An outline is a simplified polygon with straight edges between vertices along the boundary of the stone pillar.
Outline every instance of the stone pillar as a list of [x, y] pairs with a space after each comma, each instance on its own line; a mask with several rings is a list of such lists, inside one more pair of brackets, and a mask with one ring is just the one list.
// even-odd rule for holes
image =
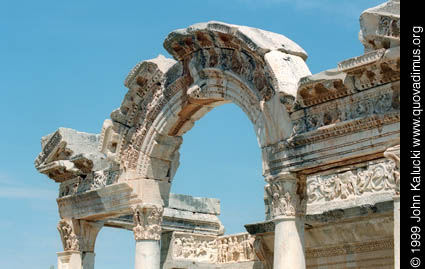
[[143, 205], [138, 205], [132, 208], [133, 212], [134, 227], [133, 230], [136, 242], [135, 257], [135, 269], [160, 269], [160, 249], [161, 229], [163, 210], [162, 206], [147, 204], [141, 204]]
[[292, 173], [282, 173], [267, 178], [268, 183], [265, 188], [271, 210], [273, 220], [275, 224], [275, 235], [274, 254], [273, 269], [280, 269], [289, 268], [294, 269], [306, 269], [305, 257], [304, 234], [304, 218], [306, 206], [305, 183], [302, 179], [297, 179], [296, 175]]
[[96, 238], [98, 233], [103, 226], [103, 222], [93, 222], [82, 220], [68, 220], [62, 219], [59, 223], [57, 227], [61, 236], [64, 252], [58, 252], [58, 269], [94, 269], [95, 255], [94, 250]]
[[57, 253], [58, 259], [58, 269], [65, 269], [82, 268], [81, 254], [80, 251], [74, 250], [67, 250], [69, 251], [59, 252]]
[[395, 261], [394, 266], [395, 269], [400, 269], [400, 196], [398, 195], [394, 197], [394, 257]]
[[388, 159], [393, 163], [393, 168], [388, 176], [394, 180], [395, 189], [393, 190], [395, 191], [393, 207], [394, 213], [394, 269], [400, 269], [400, 144], [394, 146], [389, 148], [384, 152], [384, 156]]

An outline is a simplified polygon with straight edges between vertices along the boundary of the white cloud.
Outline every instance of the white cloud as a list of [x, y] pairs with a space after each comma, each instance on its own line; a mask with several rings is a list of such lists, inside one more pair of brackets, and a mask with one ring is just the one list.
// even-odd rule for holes
[[53, 200], [57, 198], [57, 191], [36, 187], [32, 187], [28, 185], [23, 183], [19, 180], [15, 180], [10, 177], [0, 173], [0, 198], [19, 199], [49, 199]]
[[56, 191], [37, 188], [31, 188], [27, 186], [23, 187], [24, 186], [16, 187], [8, 186], [4, 186], [0, 185], [0, 198], [24, 199], [46, 199], [53, 200], [57, 197], [57, 193]]

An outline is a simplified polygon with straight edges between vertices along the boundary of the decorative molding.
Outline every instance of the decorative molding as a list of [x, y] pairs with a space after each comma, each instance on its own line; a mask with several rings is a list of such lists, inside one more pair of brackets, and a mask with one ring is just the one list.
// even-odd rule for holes
[[163, 207], [154, 205], [136, 205], [138, 206], [132, 207], [133, 213], [134, 228], [133, 229], [135, 240], [161, 240], [161, 226], [163, 214]]
[[356, 91], [353, 84], [352, 78], [343, 73], [339, 71], [331, 70], [327, 70], [327, 71], [301, 78], [298, 84], [297, 98], [300, 103], [302, 107], [308, 107], [326, 102], [332, 100], [344, 97], [345, 96], [354, 94]]
[[389, 239], [381, 240], [365, 242], [354, 244], [346, 244], [337, 246], [322, 248], [315, 248], [311, 249], [307, 248], [306, 251], [306, 258], [319, 258], [339, 256], [347, 255], [351, 255], [359, 253], [371, 252], [389, 249], [394, 249], [394, 242], [393, 237]]
[[345, 72], [348, 72], [358, 68], [366, 65], [375, 63], [377, 61], [382, 58], [386, 50], [386, 49], [382, 48], [377, 50], [376, 50], [366, 53], [363, 55], [352, 58], [342, 61], [338, 64], [338, 69]]
[[62, 183], [61, 184], [59, 190], [59, 198], [70, 195], [74, 195], [94, 190], [99, 189], [117, 182], [120, 171], [118, 170], [105, 169], [103, 170], [92, 172], [84, 177], [83, 176], [79, 176], [71, 180], [68, 180]]
[[378, 25], [377, 34], [384, 37], [387, 37], [399, 39], [400, 37], [400, 18], [395, 16], [390, 16], [380, 15], [379, 17], [379, 21]]
[[319, 203], [323, 203], [335, 200], [345, 200], [363, 196], [365, 195], [391, 191], [396, 193], [399, 188], [399, 176], [396, 164], [391, 159], [379, 162], [370, 162], [367, 166], [340, 173], [328, 175], [316, 175], [307, 177], [307, 186], [308, 204]]
[[353, 120], [370, 118], [376, 115], [383, 116], [387, 116], [393, 114], [399, 114], [400, 108], [400, 91], [394, 89], [390, 85], [370, 92], [364, 92], [345, 98], [330, 102], [325, 105], [320, 105], [313, 108], [308, 108], [304, 110], [305, 114], [304, 116], [293, 120], [293, 130], [292, 137], [300, 134], [310, 132], [324, 126], [335, 125], [341, 125], [341, 123]]

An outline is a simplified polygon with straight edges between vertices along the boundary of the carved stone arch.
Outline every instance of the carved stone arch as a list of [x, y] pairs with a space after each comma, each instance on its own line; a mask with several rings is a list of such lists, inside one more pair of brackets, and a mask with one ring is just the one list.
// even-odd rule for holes
[[298, 79], [310, 73], [304, 61], [308, 55], [298, 45], [281, 35], [257, 29], [215, 22], [194, 25], [182, 30], [177, 30], [169, 34], [164, 43], [164, 47], [177, 61], [160, 56], [155, 59], [144, 61], [135, 66], [124, 82], [129, 89], [120, 108], [111, 114], [115, 130], [120, 136], [116, 161], [120, 164], [124, 179], [144, 178], [171, 182], [178, 165], [179, 155], [178, 150], [182, 142], [181, 136], [193, 126], [194, 122], [216, 106], [226, 103], [233, 102], [244, 111], [253, 124], [261, 148], [290, 137], [292, 124], [286, 107], [295, 99]]

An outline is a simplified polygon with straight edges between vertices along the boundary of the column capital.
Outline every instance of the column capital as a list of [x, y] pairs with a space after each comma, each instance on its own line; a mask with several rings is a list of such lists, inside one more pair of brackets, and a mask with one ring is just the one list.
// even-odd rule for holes
[[65, 252], [70, 251], [80, 251], [81, 246], [80, 245], [80, 239], [75, 232], [75, 230], [73, 226], [72, 220], [62, 219], [58, 222], [57, 228], [60, 234], [62, 243], [63, 244], [63, 248]]
[[266, 199], [268, 200], [268, 204], [271, 206], [270, 211], [272, 219], [275, 220], [290, 218], [294, 218], [297, 216], [301, 216], [305, 215], [306, 209], [307, 198], [306, 193], [305, 182], [300, 182], [292, 172], [291, 174], [279, 175], [272, 180], [268, 181], [269, 182], [265, 187]]
[[73, 251], [90, 252], [94, 252], [95, 243], [98, 233], [103, 226], [104, 222], [95, 221], [97, 222], [75, 219], [61, 219], [58, 224], [57, 228], [60, 234], [64, 250], [65, 251]]
[[161, 228], [163, 213], [163, 207], [159, 205], [151, 204], [139, 204], [132, 207], [133, 215], [134, 227], [133, 229], [135, 240], [161, 240]]

